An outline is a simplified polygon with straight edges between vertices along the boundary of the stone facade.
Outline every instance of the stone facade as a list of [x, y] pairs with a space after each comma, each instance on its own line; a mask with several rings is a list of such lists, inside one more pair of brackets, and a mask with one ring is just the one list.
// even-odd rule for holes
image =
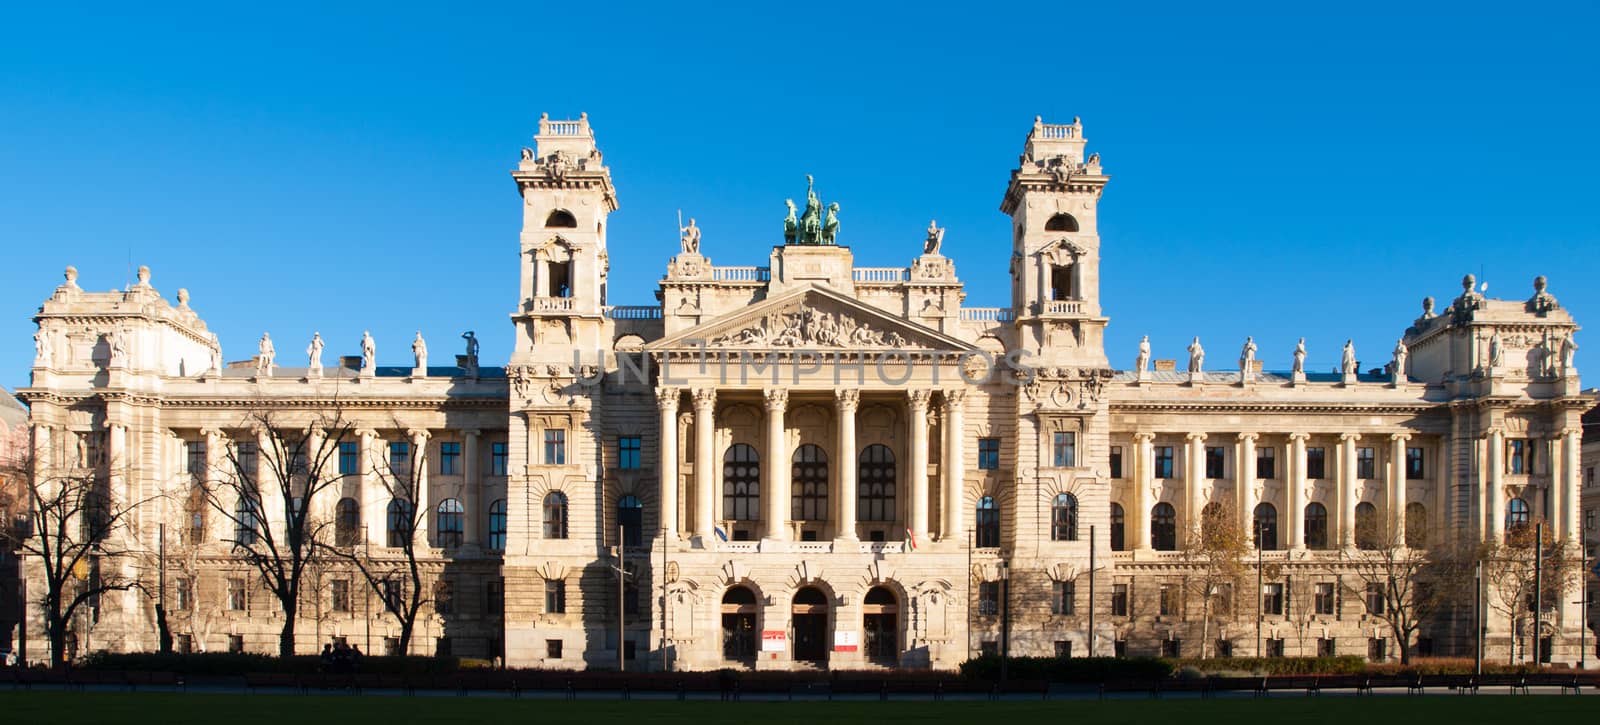
[[[504, 367], [479, 367], [470, 353], [452, 367], [379, 367], [370, 348], [348, 366], [279, 367], [270, 340], [247, 365], [222, 367], [220, 348], [180, 289], [176, 306], [154, 291], [146, 272], [125, 292], [86, 293], [69, 276], [39, 311], [39, 359], [25, 397], [50, 465], [109, 467], [115, 496], [152, 498], [128, 536], [149, 546], [159, 522], [186, 520], [183, 492], [212, 474], [222, 453], [260, 436], [246, 413], [269, 408], [296, 426], [332, 409], [351, 421], [357, 459], [335, 488], [359, 508], [363, 545], [384, 552], [387, 499], [375, 481], [386, 443], [428, 452], [426, 573], [446, 582], [451, 604], [425, 615], [414, 651], [500, 657], [513, 666], [650, 668], [953, 667], [977, 652], [1004, 647], [1015, 654], [1162, 654], [1257, 650], [1254, 596], [1237, 596], [1236, 617], [1186, 605], [1196, 563], [1180, 549], [1215, 504], [1259, 542], [1286, 606], [1260, 616], [1262, 637], [1286, 654], [1375, 654], [1389, 631], [1365, 611], [1351, 572], [1363, 515], [1428, 547], [1500, 536], [1508, 505], [1528, 503], [1561, 539], [1579, 535], [1579, 416], [1593, 405], [1570, 362], [1575, 322], [1540, 283], [1529, 301], [1487, 300], [1466, 280], [1460, 297], [1407, 323], [1388, 366], [1363, 372], [1348, 344], [1340, 371], [1261, 370], [1249, 341], [1235, 370], [1208, 370], [1198, 338], [1187, 366], [1127, 351], [1132, 368], [1113, 367], [1104, 348], [1096, 206], [1108, 180], [1080, 125], [1034, 123], [1000, 205], [1012, 221], [1010, 305], [971, 308], [936, 224], [906, 268], [856, 268], [835, 214], [812, 191], [763, 265], [715, 266], [692, 221], [657, 290], [660, 306], [609, 306], [607, 220], [619, 200], [586, 116], [573, 121], [545, 120], [512, 175], [524, 201], [514, 353]], [[195, 587], [172, 625], [196, 647], [273, 651], [279, 624], [258, 591], [230, 610], [228, 586], [243, 574], [223, 531], [211, 531], [189, 552]], [[364, 592], [336, 607], [318, 585], [300, 631], [307, 652], [332, 635], [367, 644], [395, 634], [392, 618], [372, 613]], [[132, 594], [108, 602], [84, 628], [89, 648], [150, 649], [156, 640], [151, 602]], [[1470, 622], [1442, 616], [1422, 633], [1433, 653], [1471, 653]], [[1563, 602], [1550, 617], [1556, 659], [1576, 659], [1577, 609]], [[1490, 617], [1489, 651], [1505, 651], [1514, 628]], [[444, 520], [458, 502], [464, 515], [459, 542]], [[335, 517], [334, 495], [310, 504]], [[318, 581], [350, 576], [331, 564]]]

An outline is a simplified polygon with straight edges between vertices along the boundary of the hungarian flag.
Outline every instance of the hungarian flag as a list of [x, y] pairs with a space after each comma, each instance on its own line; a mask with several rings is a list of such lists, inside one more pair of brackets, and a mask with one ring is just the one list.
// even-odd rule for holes
[[724, 542], [728, 541], [728, 537], [724, 530], [719, 526], [714, 527], [714, 532], [717, 537]]
[[907, 527], [905, 531], [910, 550], [915, 551], [917, 548], [917, 543], [913, 532]]

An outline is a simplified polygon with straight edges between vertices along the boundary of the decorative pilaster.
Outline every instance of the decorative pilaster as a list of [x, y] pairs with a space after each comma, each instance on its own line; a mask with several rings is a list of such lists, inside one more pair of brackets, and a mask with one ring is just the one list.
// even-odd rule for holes
[[767, 538], [779, 541], [789, 540], [788, 512], [791, 505], [788, 481], [789, 477], [789, 458], [786, 440], [785, 419], [788, 391], [780, 387], [764, 390], [764, 399], [767, 425], [766, 436], [766, 451], [764, 458], [767, 463], [761, 468], [767, 478], [763, 493], [764, 515]]
[[464, 459], [462, 472], [464, 481], [463, 492], [463, 506], [465, 510], [463, 533], [463, 543], [469, 547], [477, 547], [482, 544], [480, 523], [484, 514], [482, 503], [482, 482], [480, 458], [481, 431], [476, 429], [463, 430], [464, 441], [463, 450]]
[[1186, 435], [1185, 470], [1185, 510], [1184, 515], [1186, 528], [1191, 539], [1200, 535], [1202, 528], [1202, 513], [1204, 504], [1205, 470], [1204, 465], [1206, 433], [1201, 432], [1191, 432]]
[[1253, 548], [1255, 544], [1254, 511], [1257, 503], [1255, 491], [1256, 471], [1256, 456], [1255, 445], [1258, 435], [1254, 433], [1240, 433], [1237, 437], [1237, 455], [1235, 483], [1238, 502], [1239, 526], [1244, 533], [1247, 546]]
[[962, 541], [966, 535], [964, 523], [965, 493], [964, 469], [965, 463], [963, 447], [964, 437], [964, 417], [963, 410], [966, 391], [957, 389], [943, 391], [944, 404], [945, 440], [941, 469], [943, 474], [944, 506], [943, 539], [951, 541]]
[[910, 390], [908, 394], [909, 420], [910, 466], [908, 476], [911, 494], [911, 516], [910, 527], [917, 542], [926, 541], [928, 536], [929, 494], [927, 470], [928, 466], [928, 408], [931, 397], [930, 392], [925, 390]]
[[1338, 468], [1338, 545], [1347, 548], [1355, 546], [1354, 522], [1354, 510], [1357, 500], [1355, 489], [1358, 480], [1356, 466], [1356, 443], [1361, 437], [1359, 433], [1342, 433], [1340, 437]]
[[1390, 474], [1388, 484], [1385, 491], [1391, 529], [1392, 545], [1405, 547], [1406, 528], [1407, 483], [1406, 479], [1405, 462], [1406, 445], [1410, 438], [1409, 433], [1396, 433], [1390, 435]]
[[416, 533], [424, 538], [421, 542], [414, 541], [413, 545], [419, 548], [433, 545], [429, 535], [431, 527], [428, 523], [435, 519], [431, 514], [431, 507], [435, 505], [429, 473], [429, 462], [426, 455], [429, 443], [429, 431], [422, 429], [411, 429], [406, 432], [411, 441], [410, 473], [415, 484], [415, 494], [418, 500], [413, 502], [417, 509], [420, 524]]
[[384, 488], [379, 477], [379, 454], [376, 448], [379, 444], [376, 432], [370, 429], [362, 429], [357, 432], [359, 441], [358, 448], [359, 461], [358, 472], [360, 487], [360, 504], [367, 543], [371, 545], [386, 545], [386, 519], [384, 515], [387, 504]]
[[1486, 464], [1483, 479], [1481, 511], [1486, 518], [1487, 542], [1502, 543], [1504, 539], [1504, 505], [1503, 478], [1504, 432], [1498, 428], [1492, 428], [1488, 433], [1487, 439]]
[[1304, 490], [1306, 486], [1306, 442], [1310, 435], [1303, 433], [1290, 433], [1290, 468], [1286, 486], [1287, 490], [1286, 498], [1288, 529], [1288, 548], [1296, 550], [1305, 550], [1305, 511]]
[[659, 413], [658, 428], [658, 457], [660, 524], [666, 539], [670, 541], [678, 535], [678, 481], [677, 410], [679, 404], [680, 392], [678, 388], [660, 388], [655, 391]]
[[1581, 437], [1581, 429], [1569, 428], [1561, 432], [1562, 476], [1558, 479], [1553, 479], [1561, 490], [1562, 507], [1556, 514], [1562, 519], [1562, 533], [1577, 539], [1582, 535], [1579, 520], [1581, 481], [1580, 473]]
[[852, 389], [836, 390], [836, 411], [838, 419], [838, 479], [840, 483], [839, 522], [836, 538], [855, 541], [858, 537], [856, 528], [857, 518], [857, 480], [856, 415], [859, 405], [859, 391]]
[[1143, 551], [1150, 549], [1151, 505], [1150, 501], [1151, 491], [1154, 485], [1154, 457], [1153, 444], [1154, 434], [1149, 432], [1138, 432], [1134, 434], [1136, 453], [1136, 471], [1130, 505], [1133, 509], [1131, 519], [1134, 523], [1131, 539], [1131, 549]]
[[713, 419], [717, 392], [714, 388], [697, 388], [693, 392], [696, 455], [695, 466], [696, 513], [695, 520], [696, 531], [706, 548], [710, 548], [715, 537], [714, 506], [715, 500], [714, 423]]

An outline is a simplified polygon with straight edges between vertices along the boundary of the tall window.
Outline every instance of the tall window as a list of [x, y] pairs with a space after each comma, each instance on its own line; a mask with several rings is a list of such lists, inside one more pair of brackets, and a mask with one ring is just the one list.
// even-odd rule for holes
[[1356, 474], [1359, 479], [1372, 479], [1376, 477], [1375, 454], [1374, 448], [1370, 447], [1361, 447], [1356, 449]]
[[978, 596], [978, 613], [984, 615], [995, 615], [1000, 613], [1001, 585], [1000, 581], [985, 581], [979, 583]]
[[396, 548], [405, 546], [411, 537], [414, 507], [409, 501], [395, 497], [387, 506], [387, 546]]
[[336, 505], [335, 520], [335, 540], [337, 545], [343, 547], [355, 546], [358, 542], [360, 522], [359, 504], [352, 498], [346, 497], [339, 500]]
[[1406, 478], [1409, 480], [1416, 480], [1424, 478], [1424, 452], [1422, 447], [1408, 447], [1406, 450]]
[[1058, 581], [1053, 583], [1052, 613], [1058, 615], [1075, 615], [1075, 581]]
[[566, 614], [565, 580], [561, 579], [545, 579], [545, 614]]
[[1385, 584], [1380, 582], [1373, 582], [1366, 584], [1364, 595], [1364, 601], [1368, 613], [1375, 616], [1383, 616], [1385, 609]]
[[858, 504], [860, 520], [875, 522], [894, 521], [896, 514], [896, 463], [892, 451], [884, 445], [874, 444], [863, 449], [859, 454], [858, 477], [859, 500]]
[[986, 496], [981, 498], [977, 505], [976, 516], [976, 546], [980, 548], [996, 548], [1000, 546], [1000, 513], [996, 502], [993, 497]]
[[641, 438], [637, 436], [619, 436], [618, 441], [618, 467], [625, 470], [635, 470], [641, 468]]
[[543, 502], [543, 538], [548, 539], [568, 539], [568, 500], [564, 493], [557, 491], [552, 491], [545, 496]]
[[545, 429], [544, 434], [544, 464], [549, 465], [565, 465], [566, 439], [564, 429]]
[[227, 581], [227, 595], [228, 609], [232, 611], [244, 611], [247, 607], [246, 579], [242, 577], [230, 577]]
[[1113, 587], [1111, 601], [1111, 612], [1112, 616], [1128, 616], [1129, 592], [1129, 585], [1125, 583], [1114, 583]]
[[410, 471], [410, 443], [402, 441], [391, 441], [389, 445], [389, 462], [390, 472], [397, 477], [405, 475]]
[[1117, 479], [1123, 478], [1123, 450], [1122, 446], [1111, 446], [1110, 451], [1110, 478]]
[[638, 498], [632, 495], [627, 495], [620, 498], [617, 504], [617, 518], [622, 531], [622, 539], [620, 543], [624, 546], [640, 546], [642, 542], [642, 504]]
[[1510, 499], [1506, 506], [1506, 512], [1505, 529], [1508, 533], [1528, 526], [1531, 522], [1531, 516], [1530, 507], [1524, 499], [1519, 497]]
[[498, 499], [490, 504], [488, 511], [488, 546], [491, 550], [504, 551], [507, 533], [507, 518], [506, 503], [504, 499]]
[[439, 461], [439, 475], [456, 475], [460, 474], [461, 443], [452, 441], [440, 442]]
[[1206, 447], [1204, 461], [1205, 477], [1211, 479], [1220, 479], [1225, 477], [1225, 453], [1223, 447]]
[[235, 515], [236, 528], [235, 533], [235, 544], [246, 547], [255, 545], [260, 527], [260, 513], [259, 504], [248, 495], [240, 496], [236, 504]]
[[345, 441], [338, 444], [338, 463], [340, 475], [354, 475], [360, 473], [359, 462], [359, 442]]
[[1512, 474], [1532, 474], [1534, 467], [1534, 447], [1531, 440], [1513, 439], [1508, 441], [1509, 454], [1507, 458], [1508, 472]]
[[1158, 614], [1165, 616], [1175, 615], [1179, 613], [1181, 607], [1180, 592], [1180, 587], [1170, 583], [1161, 583], [1158, 589]]
[[1154, 446], [1155, 460], [1155, 478], [1162, 479], [1169, 479], [1173, 478], [1174, 465], [1173, 464], [1173, 448], [1170, 446]]
[[1151, 545], [1153, 549], [1163, 551], [1171, 551], [1176, 549], [1175, 508], [1169, 503], [1162, 502], [1155, 505], [1151, 511]]
[[724, 497], [722, 518], [740, 521], [754, 521], [760, 519], [760, 466], [759, 455], [753, 446], [741, 443], [729, 446], [724, 456], [723, 481]]
[[987, 437], [978, 439], [978, 469], [983, 470], [995, 470], [999, 469], [1000, 449], [1000, 438]]
[[503, 441], [496, 441], [491, 443], [490, 471], [490, 475], [497, 476], [506, 476], [508, 472], [509, 453], [508, 452], [508, 443]]
[[1327, 510], [1321, 503], [1313, 502], [1305, 506], [1304, 539], [1305, 546], [1311, 549], [1326, 549], [1328, 544], [1327, 528], [1328, 522]]
[[1258, 479], [1276, 479], [1275, 462], [1275, 449], [1269, 446], [1265, 446], [1257, 449], [1257, 469], [1256, 474]]
[[1062, 492], [1055, 497], [1052, 504], [1052, 520], [1051, 537], [1053, 541], [1077, 541], [1078, 507], [1077, 499], [1069, 493]]
[[256, 443], [252, 441], [242, 441], [235, 445], [236, 465], [240, 477], [246, 480], [254, 480], [258, 470], [258, 448]]
[[197, 484], [191, 490], [186, 503], [186, 512], [189, 522], [189, 543], [196, 545], [204, 543], [206, 535], [206, 513], [209, 507], [205, 487]]
[[459, 500], [452, 498], [443, 500], [436, 509], [437, 545], [442, 548], [451, 548], [461, 546], [464, 532], [464, 508]]
[[1052, 455], [1053, 467], [1075, 467], [1075, 444], [1076, 440], [1074, 432], [1055, 432], [1053, 436]]
[[1113, 551], [1125, 551], [1125, 516], [1123, 507], [1119, 504], [1113, 502], [1110, 506], [1110, 546]]
[[1262, 592], [1262, 613], [1272, 615], [1282, 615], [1284, 611], [1284, 584], [1275, 582], [1264, 584]]
[[1309, 447], [1305, 449], [1306, 455], [1306, 475], [1308, 479], [1321, 479], [1326, 478], [1326, 462], [1325, 449], [1321, 447]]
[[1413, 502], [1406, 505], [1405, 510], [1405, 545], [1410, 548], [1427, 548], [1427, 532], [1429, 527], [1425, 505], [1419, 502]]
[[798, 446], [792, 457], [791, 482], [792, 487], [791, 518], [800, 521], [822, 521], [827, 519], [829, 474], [827, 454], [820, 447], [810, 444]]
[[1314, 610], [1317, 615], [1331, 615], [1335, 613], [1335, 603], [1334, 584], [1325, 582], [1315, 583], [1314, 596]]
[[330, 604], [333, 612], [347, 613], [351, 611], [350, 580], [346, 579], [333, 579], [330, 583]]
[[206, 441], [186, 441], [186, 471], [193, 480], [203, 480], [207, 472], [207, 465], [206, 460], [207, 454]]
[[1376, 508], [1371, 502], [1362, 502], [1357, 504], [1354, 511], [1354, 531], [1357, 548], [1365, 550], [1374, 550], [1379, 548], [1380, 534], [1378, 517]]
[[1265, 550], [1274, 550], [1278, 549], [1277, 524], [1277, 515], [1275, 507], [1269, 503], [1264, 502], [1257, 505], [1254, 510], [1253, 530], [1260, 549]]

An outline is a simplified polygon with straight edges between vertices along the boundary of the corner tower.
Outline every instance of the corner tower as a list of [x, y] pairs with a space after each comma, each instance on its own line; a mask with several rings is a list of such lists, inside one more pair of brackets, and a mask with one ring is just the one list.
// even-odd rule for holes
[[602, 348], [603, 309], [605, 305], [609, 264], [605, 241], [606, 217], [618, 208], [615, 190], [585, 113], [576, 120], [552, 120], [542, 114], [534, 149], [524, 148], [518, 168], [512, 173], [524, 202], [524, 218], [520, 240], [520, 302], [513, 316], [518, 331], [512, 362], [572, 362], [571, 348], [591, 351]]
[[1090, 367], [1107, 367], [1102, 335], [1108, 319], [1102, 316], [1099, 296], [1098, 271], [1100, 242], [1097, 230], [1097, 204], [1108, 177], [1102, 173], [1098, 153], [1085, 157], [1085, 143], [1081, 122], [1076, 117], [1071, 124], [1046, 124], [1037, 116], [1016, 169], [1013, 173], [1000, 209], [1013, 219], [1012, 298], [1021, 345], [1039, 357], [1042, 364]]

